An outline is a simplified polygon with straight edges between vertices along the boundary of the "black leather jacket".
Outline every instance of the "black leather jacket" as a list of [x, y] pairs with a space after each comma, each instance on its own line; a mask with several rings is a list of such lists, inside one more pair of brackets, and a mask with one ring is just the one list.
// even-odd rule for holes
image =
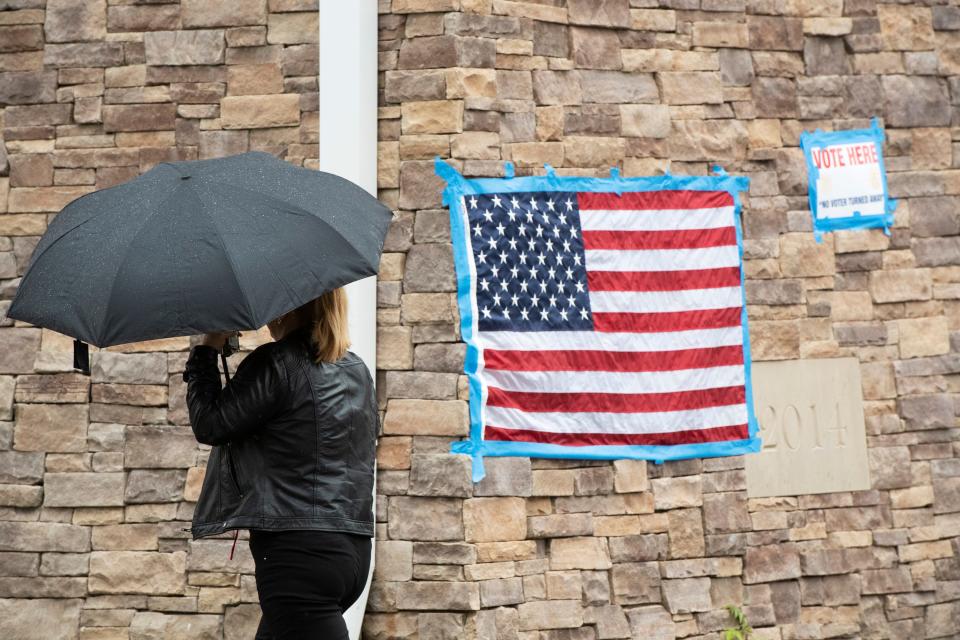
[[351, 351], [336, 363], [313, 363], [306, 330], [300, 329], [278, 341], [261, 345], [243, 360], [228, 384], [222, 388], [217, 363], [218, 351], [208, 346], [194, 346], [184, 372], [191, 425], [198, 442], [213, 445], [191, 527], [193, 539], [241, 528], [281, 530], [314, 529], [374, 536], [373, 491], [376, 440], [381, 430], [372, 378], [364, 362]]

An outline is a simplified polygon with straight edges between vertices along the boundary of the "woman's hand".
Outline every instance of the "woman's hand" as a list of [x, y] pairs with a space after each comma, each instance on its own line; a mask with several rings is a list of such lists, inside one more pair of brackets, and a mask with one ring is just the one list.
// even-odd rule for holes
[[203, 336], [199, 344], [212, 347], [219, 351], [222, 351], [225, 344], [229, 338], [238, 333], [234, 331], [235, 332], [223, 332], [209, 333]]

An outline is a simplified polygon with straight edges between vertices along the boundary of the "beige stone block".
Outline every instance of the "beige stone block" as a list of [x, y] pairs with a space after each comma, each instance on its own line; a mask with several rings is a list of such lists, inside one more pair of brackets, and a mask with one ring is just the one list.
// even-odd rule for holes
[[717, 22], [694, 22], [692, 40], [694, 46], [707, 47], [727, 47], [744, 49], [749, 48], [749, 37], [748, 28], [745, 23]]
[[379, 326], [377, 330], [377, 365], [378, 369], [392, 370], [413, 368], [414, 350], [412, 340], [412, 328], [405, 326]]
[[591, 167], [606, 168], [619, 165], [622, 161], [626, 152], [625, 139], [619, 138], [576, 136], [567, 136], [563, 142], [565, 163], [569, 166], [580, 167]]
[[754, 149], [773, 148], [778, 148], [782, 146], [781, 129], [780, 121], [776, 119], [756, 119], [750, 121], [747, 125], [749, 144], [750, 148]]
[[383, 436], [379, 438], [377, 448], [377, 465], [379, 469], [387, 469], [396, 470], [409, 469], [411, 465], [412, 442], [412, 438], [408, 436]]
[[495, 98], [497, 94], [497, 73], [496, 69], [466, 68], [457, 67], [444, 70], [446, 85], [446, 99], [459, 99], [473, 97]]
[[575, 474], [572, 470], [551, 470], [532, 470], [533, 483], [532, 496], [571, 496], [574, 494]]
[[932, 296], [932, 277], [929, 269], [899, 269], [895, 270], [875, 271], [870, 272], [870, 291], [873, 298], [877, 303], [904, 302], [918, 300], [929, 300]]
[[183, 492], [184, 500], [190, 502], [196, 502], [199, 498], [203, 482], [205, 475], [206, 467], [192, 467], [188, 469]]
[[400, 186], [399, 178], [400, 168], [400, 161], [399, 142], [388, 141], [386, 142], [378, 142], [377, 171], [377, 186], [382, 189], [387, 188], [396, 188]]
[[282, 94], [276, 95], [227, 96], [221, 99], [220, 103], [221, 107], [220, 120], [223, 129], [234, 129], [280, 127], [299, 124], [300, 114], [300, 97], [296, 94]]
[[941, 540], [937, 541], [903, 545], [898, 547], [899, 559], [901, 563], [917, 562], [925, 560], [932, 560], [953, 557], [953, 549], [949, 540]]
[[830, 299], [831, 319], [837, 321], [871, 320], [874, 316], [873, 302], [868, 291], [836, 291], [831, 293]]
[[185, 593], [186, 583], [186, 552], [163, 553], [134, 551], [95, 551], [90, 554], [89, 587], [90, 593], [118, 593], [160, 595], [178, 595]]
[[417, 13], [428, 13], [448, 11], [456, 11], [459, 7], [460, 2], [457, 0], [395, 0], [391, 7], [391, 11], [398, 14]]
[[890, 238], [884, 234], [882, 230], [878, 229], [871, 229], [869, 230], [854, 230], [846, 231], [841, 234], [835, 234], [835, 244], [836, 254], [844, 253], [874, 251], [883, 251], [889, 248]]
[[47, 472], [44, 478], [44, 506], [52, 507], [122, 506], [124, 502], [124, 472], [101, 472], [51, 473]]
[[522, 142], [504, 145], [504, 155], [518, 166], [530, 166], [541, 167], [545, 163], [554, 166], [562, 166], [564, 162], [564, 146], [562, 142]]
[[484, 497], [464, 500], [463, 515], [465, 540], [469, 542], [489, 542], [523, 540], [527, 535], [526, 509], [524, 499], [516, 497]]
[[630, 177], [637, 176], [645, 176], [662, 175], [669, 171], [670, 165], [670, 161], [666, 159], [650, 158], [624, 158], [623, 175]]
[[647, 471], [647, 464], [645, 460], [632, 460], [625, 459], [613, 461], [615, 491], [618, 493], [632, 493], [636, 492], [647, 491], [649, 487]]
[[468, 435], [468, 422], [467, 403], [460, 400], [438, 400], [390, 399], [388, 403], [382, 431], [387, 435], [430, 435], [463, 436]]
[[580, 569], [589, 570], [606, 570], [612, 566], [606, 540], [603, 538], [588, 536], [581, 537], [557, 538], [550, 540], [550, 568], [554, 570]]
[[930, 170], [949, 169], [952, 164], [953, 153], [952, 148], [952, 141], [949, 129], [945, 128], [926, 127], [911, 129], [911, 144], [910, 148], [911, 166], [912, 170]]
[[6, 597], [0, 600], [0, 617], [3, 621], [4, 635], [9, 638], [42, 638], [46, 640], [72, 640], [76, 638], [80, 623], [81, 610], [83, 598]]
[[724, 102], [720, 76], [719, 72], [664, 72], [659, 74], [662, 97], [667, 104], [674, 105], [707, 104], [719, 104]]
[[[11, 188], [9, 194], [8, 207], [9, 213], [44, 213], [49, 212], [54, 213], [58, 212], [70, 202], [94, 190], [94, 186], [62, 186]], [[4, 230], [0, 226], [0, 231]]]
[[257, 95], [278, 94], [284, 92], [283, 75], [279, 64], [273, 63], [264, 64], [236, 65], [227, 65], [227, 95]]
[[451, 323], [455, 321], [456, 317], [455, 299], [449, 293], [406, 293], [401, 296], [401, 316], [404, 324], [435, 323]]
[[596, 536], [603, 537], [635, 535], [641, 533], [639, 517], [635, 515], [625, 515], [621, 516], [597, 516], [593, 521], [593, 532]]
[[677, 477], [658, 478], [651, 481], [651, 487], [654, 497], [654, 502], [656, 510], [663, 510], [690, 507], [697, 507], [703, 505], [703, 495], [702, 482], [700, 476], [683, 476]]
[[17, 407], [14, 433], [14, 449], [22, 451], [73, 452], [86, 451], [86, 441], [88, 421], [88, 405], [25, 404]]
[[537, 546], [535, 540], [476, 543], [476, 561], [484, 563], [489, 562], [514, 562], [537, 559]]
[[701, 51], [681, 51], [669, 49], [622, 49], [621, 54], [624, 71], [633, 72], [693, 71], [719, 71], [719, 60], [717, 52]]
[[647, 9], [631, 9], [630, 13], [631, 19], [631, 27], [633, 30], [648, 31], [656, 31], [671, 32], [676, 29], [677, 20], [675, 11], [671, 10]]
[[791, 277], [833, 276], [836, 271], [833, 241], [833, 234], [827, 235], [820, 244], [816, 241], [812, 234], [804, 232], [785, 234], [780, 237], [780, 259], [781, 269], [784, 276]]
[[889, 362], [871, 362], [869, 363], [861, 363], [861, 373], [863, 397], [868, 400], [879, 400], [893, 398], [897, 396], [896, 382], [893, 365]]
[[881, 32], [886, 48], [896, 50], [932, 50], [935, 45], [931, 8], [923, 6], [878, 4], [877, 11]]
[[267, 43], [272, 44], [294, 45], [299, 44], [314, 44], [319, 42], [319, 13], [315, 11], [308, 11], [304, 12], [278, 13], [270, 13], [267, 22]]
[[668, 139], [668, 156], [674, 161], [696, 161], [717, 162], [745, 158], [748, 140], [746, 128], [743, 123], [735, 120], [684, 120], [674, 119], [671, 135]]
[[463, 112], [464, 106], [462, 101], [437, 100], [437, 101], [408, 102], [401, 105], [401, 128], [404, 134], [432, 133], [456, 133], [463, 130]]
[[413, 578], [413, 545], [411, 541], [388, 540], [378, 540], [376, 544], [376, 559], [374, 573], [375, 579], [381, 581], [407, 581]]
[[406, 254], [399, 252], [384, 252], [381, 256], [378, 272], [378, 280], [385, 281], [403, 280], [404, 266]]
[[6, 507], [27, 508], [40, 507], [43, 500], [43, 487], [24, 485], [16, 485], [0, 484], [0, 506]]
[[267, 18], [267, 0], [233, 0], [228, 4], [203, 0], [182, 0], [180, 4], [181, 19], [184, 27], [233, 27], [245, 25], [261, 25], [265, 23]]
[[529, 18], [535, 20], [565, 24], [569, 22], [566, 8], [536, 3], [508, 0], [492, 0], [493, 14], [510, 16], [520, 18]]
[[142, 64], [136, 64], [117, 67], [109, 67], [104, 70], [105, 74], [104, 80], [106, 88], [133, 87], [140, 87], [146, 85], [146, 65]]
[[781, 360], [799, 357], [799, 326], [797, 322], [792, 320], [782, 321], [749, 321], [751, 355], [754, 360]]
[[805, 35], [826, 36], [842, 36], [852, 33], [853, 23], [852, 18], [836, 17], [815, 17], [803, 19], [803, 31]]
[[137, 524], [116, 524], [92, 527], [92, 546], [94, 550], [154, 551], [158, 549], [158, 526], [154, 523], [141, 523]]
[[933, 487], [928, 485], [899, 489], [895, 489], [890, 491], [891, 507], [895, 509], [915, 509], [925, 507], [933, 504], [934, 498], [934, 494]]
[[671, 126], [670, 109], [665, 105], [628, 104], [630, 105], [620, 105], [621, 131], [624, 136], [647, 138], [665, 138], [670, 135]]
[[563, 106], [557, 105], [552, 106], [544, 106], [536, 108], [536, 139], [539, 141], [547, 141], [562, 140], [564, 129], [565, 110]]
[[453, 156], [466, 159], [495, 160], [500, 158], [500, 138], [499, 133], [478, 131], [470, 131], [451, 136], [450, 150]]
[[950, 344], [948, 319], [944, 316], [938, 316], [925, 318], [903, 319], [896, 321], [899, 333], [899, 349], [901, 358], [908, 358], [940, 355], [950, 353]]

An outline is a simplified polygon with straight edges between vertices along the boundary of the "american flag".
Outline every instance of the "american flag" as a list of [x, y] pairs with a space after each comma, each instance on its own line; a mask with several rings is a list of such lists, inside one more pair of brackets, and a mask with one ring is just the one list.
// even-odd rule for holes
[[749, 438], [740, 259], [733, 196], [727, 191], [663, 190], [621, 194], [551, 191], [462, 195], [463, 228], [466, 234], [474, 347], [478, 350], [477, 374], [482, 392], [480, 415], [483, 440], [568, 445], [673, 445], [735, 441]]

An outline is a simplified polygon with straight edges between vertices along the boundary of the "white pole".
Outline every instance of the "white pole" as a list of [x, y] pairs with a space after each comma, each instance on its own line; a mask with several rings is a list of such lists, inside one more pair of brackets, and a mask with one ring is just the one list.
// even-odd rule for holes
[[[377, 192], [377, 127], [378, 13], [377, 0], [319, 0], [319, 169], [351, 180], [375, 196]], [[352, 343], [351, 349], [364, 360], [373, 374], [376, 370], [376, 277], [371, 277], [348, 285], [349, 313], [349, 327]], [[360, 598], [344, 613], [351, 639], [358, 640], [373, 571], [372, 559], [366, 587]]]

